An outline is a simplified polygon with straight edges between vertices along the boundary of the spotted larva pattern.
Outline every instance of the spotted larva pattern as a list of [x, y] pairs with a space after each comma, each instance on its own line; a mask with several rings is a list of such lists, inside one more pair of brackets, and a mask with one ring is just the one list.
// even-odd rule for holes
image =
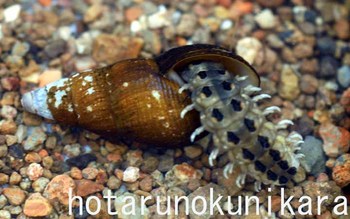
[[181, 116], [184, 117], [187, 112], [194, 109], [200, 112], [201, 126], [194, 131], [191, 137], [192, 142], [200, 134], [206, 130], [209, 134], [205, 137], [210, 139], [214, 146], [209, 157], [209, 162], [212, 166], [214, 160], [221, 154], [227, 153], [230, 161], [224, 168], [224, 174], [226, 177], [236, 168], [240, 168], [240, 174], [236, 181], [238, 186], [242, 186], [245, 182], [246, 176], [249, 175], [256, 180], [255, 184], [256, 190], [260, 189], [262, 183], [268, 185], [285, 185], [296, 174], [300, 164], [299, 159], [304, 156], [296, 151], [300, 149], [298, 145], [303, 142], [301, 137], [298, 133], [293, 132], [286, 136], [279, 133], [279, 129], [284, 129], [289, 125], [294, 124], [289, 120], [283, 120], [276, 124], [271, 122], [266, 119], [266, 115], [280, 111], [279, 107], [269, 107], [263, 110], [258, 107], [257, 102], [270, 96], [266, 94], [255, 95], [261, 89], [248, 84], [247, 76], [238, 76], [228, 72], [219, 63], [203, 62], [202, 63], [192, 64], [180, 74], [184, 82], [179, 91], [189, 90], [191, 94], [192, 104], [188, 106], [182, 111]]

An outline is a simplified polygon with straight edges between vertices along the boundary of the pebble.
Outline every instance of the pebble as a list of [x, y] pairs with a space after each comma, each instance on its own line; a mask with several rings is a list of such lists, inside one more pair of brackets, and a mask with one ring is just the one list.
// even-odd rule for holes
[[76, 180], [76, 192], [77, 196], [85, 197], [91, 194], [102, 191], [104, 188], [105, 187], [101, 184], [99, 184], [90, 180], [84, 179], [80, 180]]
[[50, 83], [58, 80], [62, 78], [62, 74], [61, 70], [55, 69], [51, 69], [49, 70], [45, 70], [39, 77], [39, 87], [42, 87]]
[[24, 201], [26, 196], [24, 191], [22, 189], [14, 187], [3, 188], [3, 193], [11, 205], [15, 205], [16, 206], [21, 205]]
[[189, 146], [184, 148], [185, 154], [185, 155], [191, 159], [194, 159], [198, 157], [202, 154], [203, 150], [204, 149], [200, 146], [193, 145], [195, 146]]
[[156, 170], [159, 164], [159, 160], [155, 157], [154, 156], [150, 156], [145, 158], [143, 163], [140, 168], [142, 171], [143, 172], [147, 173], [151, 173]]
[[7, 184], [9, 180], [9, 176], [8, 175], [4, 173], [0, 173], [0, 185], [2, 185]]
[[240, 39], [237, 43], [236, 50], [237, 54], [243, 57], [248, 63], [252, 64], [256, 58], [259, 52], [262, 48], [262, 45], [260, 41], [255, 38], [251, 37], [247, 37]]
[[165, 154], [165, 155], [160, 156], [159, 159], [158, 170], [162, 172], [166, 172], [170, 170], [174, 165], [174, 159], [172, 155]]
[[95, 20], [100, 16], [101, 16], [102, 12], [103, 12], [103, 8], [100, 4], [96, 3], [94, 4], [92, 4], [85, 13], [83, 18], [84, 22], [89, 23]]
[[43, 175], [43, 171], [44, 171], [41, 165], [36, 163], [31, 163], [28, 167], [26, 173], [30, 180], [34, 181], [35, 180], [36, 180]]
[[95, 61], [100, 62], [104, 62], [108, 64], [111, 64], [115, 62], [123, 59], [134, 58], [138, 57], [139, 54], [143, 45], [143, 41], [141, 38], [125, 37], [118, 37], [114, 35], [104, 34], [100, 34], [102, 35], [97, 36], [93, 42], [92, 56]]
[[1, 120], [0, 123], [0, 134], [7, 134], [11, 135], [15, 134], [17, 128], [17, 124], [12, 120], [11, 119], [7, 120]]
[[312, 56], [313, 54], [313, 47], [309, 44], [304, 43], [300, 43], [293, 48], [293, 52], [296, 58], [301, 59], [307, 58]]
[[332, 175], [333, 179], [337, 184], [339, 186], [342, 188], [345, 187], [350, 184], [350, 154], [346, 153], [337, 158], [337, 159], [332, 170]]
[[339, 62], [334, 58], [330, 56], [325, 56], [324, 58], [323, 56], [320, 62], [320, 69], [319, 73], [321, 77], [335, 77], [335, 76], [337, 72], [338, 67], [339, 69]]
[[4, 9], [3, 14], [5, 23], [6, 22], [10, 22], [15, 21], [18, 17], [20, 13], [21, 9], [21, 6], [18, 4], [14, 4]]
[[88, 167], [82, 170], [82, 176], [86, 179], [91, 179], [89, 180], [95, 179], [98, 173], [98, 169], [92, 167]]
[[82, 154], [84, 155], [80, 155], [73, 158], [71, 158], [66, 161], [68, 165], [78, 167], [79, 169], [83, 169], [87, 167], [89, 163], [97, 160], [96, 156], [93, 154]]
[[56, 198], [62, 205], [68, 206], [69, 197], [68, 195], [69, 189], [72, 189], [72, 194], [74, 197], [76, 193], [75, 190], [76, 186], [74, 180], [67, 175], [62, 174], [64, 175], [58, 175], [56, 176], [49, 182], [44, 191], [44, 197], [48, 198], [51, 201], [55, 201]]
[[340, 103], [344, 108], [347, 113], [350, 113], [350, 88], [348, 88], [348, 89], [344, 91], [340, 99]]
[[118, 178], [114, 176], [110, 176], [107, 183], [108, 188], [112, 190], [115, 189], [119, 189], [122, 183], [122, 181], [118, 179]]
[[61, 39], [58, 39], [48, 43], [44, 48], [44, 51], [49, 58], [55, 58], [59, 56], [60, 55], [65, 52], [66, 48], [66, 43], [65, 41]]
[[132, 183], [137, 181], [140, 175], [139, 170], [139, 168], [130, 166], [131, 167], [129, 167], [124, 171], [123, 176], [123, 181], [125, 182]]
[[[197, 197], [203, 197], [205, 201], [212, 199], [212, 200], [216, 200], [220, 195], [224, 196], [226, 193], [224, 189], [218, 185], [213, 183], [210, 183], [202, 187], [200, 187], [192, 193], [188, 195], [189, 203], [193, 203], [191, 202]], [[195, 219], [209, 218], [214, 217], [219, 213], [217, 208], [212, 209], [208, 208], [206, 208], [206, 210], [203, 214], [199, 215], [193, 211], [193, 208], [190, 208], [189, 217]], [[219, 201], [219, 206], [223, 206], [224, 202], [224, 198]], [[196, 206], [196, 210], [198, 211], [203, 208], [200, 208], [201, 204], [197, 204]], [[210, 189], [211, 190], [213, 191], [213, 195], [211, 197], [210, 193]], [[201, 201], [197, 201], [197, 203], [201, 203]], [[213, 212], [210, 211], [213, 210]]]
[[302, 145], [300, 145], [301, 148], [300, 153], [306, 155], [304, 159], [302, 161], [303, 167], [304, 167], [306, 171], [315, 176], [317, 176], [321, 173], [323, 173], [326, 171], [325, 164], [327, 159], [323, 150], [322, 143], [322, 141], [312, 136], [306, 136]]
[[18, 141], [17, 136], [13, 135], [6, 135], [6, 145], [9, 146], [16, 144]]
[[264, 7], [276, 7], [282, 5], [284, 2], [284, 0], [257, 0], [258, 3]]
[[346, 65], [342, 66], [342, 67], [338, 69], [337, 74], [337, 79], [339, 84], [344, 88], [348, 88], [350, 85], [350, 67]]
[[307, 74], [308, 75], [302, 75], [300, 82], [300, 87], [301, 91], [305, 93], [306, 94], [312, 94], [316, 93], [319, 85], [318, 82], [317, 78], [311, 75]]
[[286, 99], [289, 100], [295, 100], [298, 96], [300, 93], [299, 83], [299, 79], [298, 77], [290, 65], [284, 65], [282, 69], [280, 83], [278, 87], [278, 92], [281, 97]]
[[11, 219], [11, 213], [7, 210], [0, 210], [0, 218], [5, 219]]
[[197, 18], [192, 14], [183, 14], [178, 25], [176, 27], [176, 32], [180, 35], [187, 37], [192, 36], [196, 28], [197, 22]]
[[4, 90], [9, 91], [13, 91], [18, 90], [18, 89], [20, 86], [20, 81], [18, 77], [2, 77], [1, 80], [1, 86], [2, 86]]
[[322, 37], [317, 39], [317, 44], [316, 46], [319, 51], [321, 55], [334, 55], [334, 54], [336, 50], [336, 43], [332, 38], [328, 37]]
[[341, 127], [337, 127], [331, 123], [327, 122], [322, 124], [321, 125], [319, 131], [320, 135], [323, 140], [324, 144], [323, 143], [323, 148], [327, 156], [335, 158], [340, 155], [347, 152], [349, 150], [350, 144], [350, 132], [345, 129]]
[[35, 192], [43, 192], [47, 185], [50, 181], [50, 180], [44, 177], [41, 177], [39, 178], [32, 183], [32, 187]]
[[17, 112], [16, 108], [15, 108], [11, 106], [6, 105], [1, 108], [1, 112], [0, 113], [3, 118], [9, 119], [13, 119], [17, 116]]
[[265, 9], [256, 15], [255, 16], [255, 20], [262, 29], [271, 29], [275, 27], [277, 23], [276, 20], [276, 18], [273, 13], [270, 9]]
[[0, 195], [0, 209], [3, 209], [4, 205], [5, 207], [7, 203], [7, 200], [5, 196], [4, 195]]
[[38, 149], [38, 147], [42, 146], [42, 145], [46, 139], [46, 135], [44, 131], [39, 127], [34, 127], [32, 131], [30, 135], [29, 135], [27, 139], [24, 143], [23, 146], [26, 151], [31, 151], [37, 149]]
[[53, 209], [51, 205], [47, 199], [43, 197], [40, 193], [34, 193], [29, 196], [29, 197], [25, 202], [23, 209], [23, 211], [26, 216], [33, 217], [42, 217], [50, 215]]
[[12, 172], [10, 177], [9, 180], [10, 185], [16, 185], [20, 183], [22, 179], [22, 176], [16, 172]]
[[337, 20], [334, 26], [334, 31], [335, 29], [338, 38], [344, 40], [348, 39], [350, 35], [350, 27], [349, 20], [345, 19], [341, 19]]

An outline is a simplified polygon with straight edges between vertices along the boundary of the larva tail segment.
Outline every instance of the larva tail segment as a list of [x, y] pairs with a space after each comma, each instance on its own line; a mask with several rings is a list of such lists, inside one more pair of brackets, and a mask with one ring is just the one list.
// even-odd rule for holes
[[209, 133], [210, 138], [214, 148], [211, 152], [208, 159], [212, 167], [219, 154], [227, 154], [230, 160], [223, 169], [223, 176], [228, 177], [237, 167], [240, 172], [236, 180], [237, 186], [241, 187], [245, 184], [245, 180], [248, 175], [256, 180], [255, 185], [256, 191], [260, 190], [262, 184], [271, 185], [284, 185], [288, 183], [297, 172], [299, 165], [299, 160], [304, 155], [296, 153], [300, 149], [299, 145], [303, 143], [301, 135], [295, 132], [290, 133], [287, 137], [279, 133], [279, 130], [285, 129], [294, 123], [290, 120], [282, 120], [276, 124], [268, 121], [265, 116], [282, 111], [278, 106], [271, 106], [261, 110], [256, 103], [272, 97], [267, 94], [258, 94], [262, 89], [246, 83], [248, 76], [233, 75], [236, 72], [229, 72], [225, 70], [221, 64], [210, 62], [202, 62], [200, 63], [192, 64], [179, 75], [183, 78], [185, 84], [183, 84], [179, 91], [189, 90], [191, 93], [192, 104], [185, 108], [181, 113], [181, 118], [189, 111], [195, 109], [200, 113], [201, 126], [195, 130], [191, 136], [191, 141], [195, 140], [197, 136], [205, 131]]

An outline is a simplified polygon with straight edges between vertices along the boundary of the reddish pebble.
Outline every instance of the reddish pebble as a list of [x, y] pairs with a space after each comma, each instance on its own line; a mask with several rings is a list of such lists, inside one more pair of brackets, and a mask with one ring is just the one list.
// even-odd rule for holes
[[30, 195], [28, 199], [26, 201], [24, 205], [23, 211], [26, 216], [33, 217], [42, 217], [50, 215], [52, 211], [52, 207], [48, 200], [45, 198], [39, 193], [35, 193], [31, 195]]
[[104, 186], [100, 184], [94, 182], [90, 180], [84, 179], [80, 180], [76, 180], [76, 184], [77, 188], [76, 193], [78, 196], [84, 197], [94, 193], [102, 191], [104, 188]]
[[336, 126], [328, 122], [321, 124], [319, 132], [324, 142], [323, 147], [326, 154], [331, 157], [336, 157], [343, 153], [347, 152], [349, 150], [350, 144], [350, 133], [346, 129], [339, 127]]
[[58, 175], [51, 180], [46, 187], [43, 195], [51, 201], [55, 201], [56, 199], [62, 204], [68, 206], [69, 202], [69, 192], [71, 189], [73, 197], [75, 194], [75, 187], [76, 189], [75, 183], [73, 179], [67, 175]]

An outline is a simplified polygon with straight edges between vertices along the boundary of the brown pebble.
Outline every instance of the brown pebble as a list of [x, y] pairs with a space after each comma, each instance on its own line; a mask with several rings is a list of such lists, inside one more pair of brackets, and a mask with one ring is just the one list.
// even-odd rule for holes
[[306, 74], [308, 75], [302, 75], [300, 82], [300, 87], [301, 91], [307, 94], [312, 94], [316, 93], [316, 92], [318, 88], [318, 79], [311, 75]]
[[0, 173], [0, 185], [2, 185], [7, 184], [9, 180], [9, 176], [8, 175], [4, 173]]
[[12, 120], [1, 120], [0, 123], [0, 134], [6, 134], [4, 135], [8, 134], [12, 135], [16, 133], [17, 129], [17, 124]]
[[91, 179], [95, 179], [98, 173], [98, 170], [96, 168], [90, 167], [88, 167], [82, 170], [82, 172], [83, 178], [93, 180]]
[[10, 185], [16, 185], [20, 183], [22, 179], [22, 176], [16, 172], [12, 172], [9, 180]]
[[3, 193], [6, 197], [10, 203], [11, 204], [17, 206], [17, 205], [21, 205], [24, 201], [26, 196], [24, 191], [22, 189], [14, 187], [8, 187], [3, 190]]
[[148, 192], [150, 192], [152, 190], [153, 186], [153, 180], [151, 176], [147, 175], [146, 177], [141, 180], [139, 185], [141, 190]]
[[82, 172], [79, 168], [75, 167], [72, 167], [70, 172], [70, 176], [74, 179], [75, 179], [79, 180], [83, 178], [83, 176]]
[[76, 180], [76, 194], [79, 196], [84, 197], [94, 193], [102, 191], [104, 188], [104, 186], [100, 184], [94, 182], [90, 180], [84, 179], [80, 180]]
[[25, 202], [24, 206], [23, 211], [26, 216], [33, 217], [42, 217], [50, 215], [52, 211], [53, 210], [51, 205], [47, 199], [43, 197], [40, 193], [33, 193], [35, 194], [31, 194], [27, 200]]
[[68, 195], [71, 188], [72, 192], [73, 197], [76, 193], [75, 192], [75, 188], [76, 188], [74, 180], [67, 175], [57, 175], [51, 180], [47, 186], [44, 191], [44, 196], [50, 200], [50, 201], [54, 201], [56, 198], [62, 204], [67, 206], [68, 205], [69, 197]]
[[340, 19], [338, 20], [337, 20], [334, 26], [334, 30], [335, 30], [338, 37], [340, 39], [344, 40], [349, 38], [350, 34], [350, 27], [349, 20], [347, 19]]

